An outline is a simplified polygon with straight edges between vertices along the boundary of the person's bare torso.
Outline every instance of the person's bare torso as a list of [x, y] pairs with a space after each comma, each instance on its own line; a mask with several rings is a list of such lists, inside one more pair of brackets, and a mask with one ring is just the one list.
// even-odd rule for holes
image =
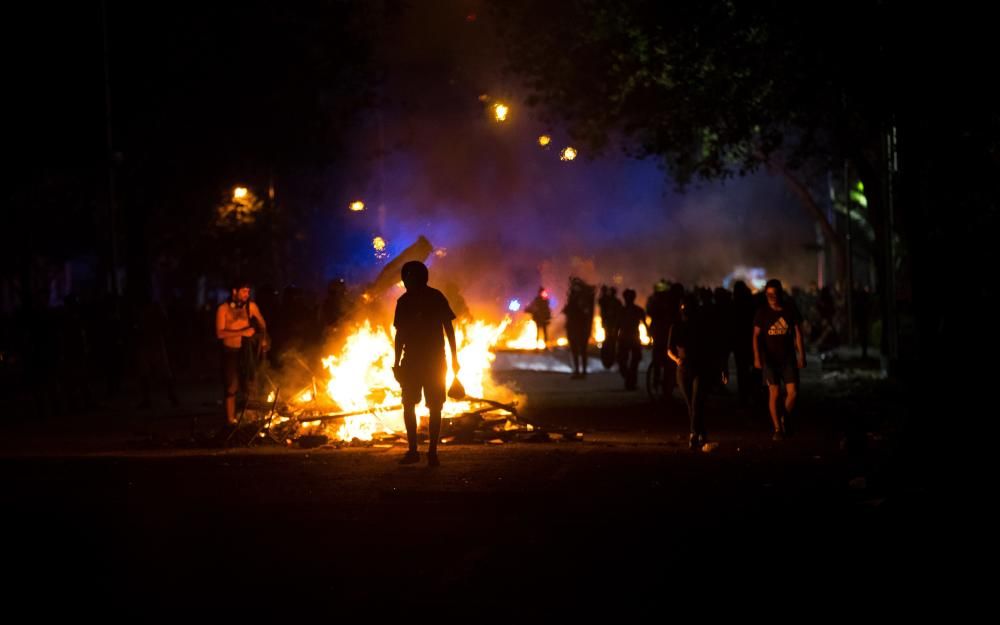
[[[236, 331], [244, 329], [249, 326], [249, 303], [241, 307], [237, 307], [233, 306], [229, 303], [225, 303], [220, 306], [224, 309], [225, 315], [225, 321], [224, 330], [231, 331]], [[222, 339], [225, 346], [231, 348], [241, 348], [242, 336], [232, 336]]]

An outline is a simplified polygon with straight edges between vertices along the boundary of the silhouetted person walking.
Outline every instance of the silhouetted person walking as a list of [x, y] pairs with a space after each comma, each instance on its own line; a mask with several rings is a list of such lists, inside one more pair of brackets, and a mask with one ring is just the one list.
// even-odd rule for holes
[[638, 369], [642, 354], [642, 347], [640, 338], [639, 327], [646, 325], [646, 313], [644, 309], [635, 304], [636, 292], [631, 289], [626, 289], [623, 293], [625, 303], [620, 316], [620, 324], [617, 335], [618, 362], [620, 371], [625, 381], [625, 390], [636, 390], [638, 381]]
[[704, 413], [707, 394], [720, 379], [723, 384], [729, 383], [725, 365], [705, 310], [700, 309], [697, 296], [690, 292], [682, 300], [680, 308], [680, 320], [672, 325], [668, 337], [668, 357], [677, 365], [676, 379], [686, 404], [689, 417], [689, 449], [700, 448], [708, 439]]
[[448, 339], [453, 371], [457, 377], [459, 369], [455, 332], [452, 322], [456, 317], [444, 295], [438, 290], [428, 286], [429, 273], [427, 267], [419, 261], [409, 261], [402, 266], [401, 273], [406, 292], [397, 301], [394, 320], [396, 330], [393, 372], [401, 386], [405, 425], [407, 433], [408, 450], [399, 464], [411, 464], [419, 462], [416, 413], [416, 405], [420, 402], [422, 394], [429, 413], [428, 466], [438, 466], [437, 447], [441, 428], [442, 410], [446, 395], [445, 389], [447, 368], [443, 337]]
[[681, 302], [685, 292], [683, 284], [677, 283], [669, 284], [662, 278], [654, 286], [654, 292], [647, 300], [646, 312], [650, 320], [649, 332], [652, 343], [651, 367], [654, 386], [658, 387], [663, 397], [669, 398], [676, 383], [676, 365], [668, 356], [668, 338], [670, 330], [679, 319]]
[[581, 278], [574, 277], [570, 278], [570, 288], [567, 298], [567, 303], [562, 310], [566, 318], [566, 325], [567, 337], [571, 353], [573, 373], [572, 378], [577, 379], [586, 377], [587, 371], [587, 348], [593, 323], [594, 305], [594, 287], [585, 283]]
[[617, 297], [615, 287], [601, 286], [601, 295], [598, 300], [601, 321], [605, 332], [605, 338], [601, 348], [601, 360], [605, 368], [610, 368], [616, 362], [618, 351], [618, 337], [624, 305]]
[[525, 310], [532, 318], [536, 326], [536, 343], [540, 336], [547, 349], [548, 341], [547, 328], [551, 321], [552, 314], [548, 299], [548, 293], [544, 287], [539, 287], [537, 295], [528, 306]]

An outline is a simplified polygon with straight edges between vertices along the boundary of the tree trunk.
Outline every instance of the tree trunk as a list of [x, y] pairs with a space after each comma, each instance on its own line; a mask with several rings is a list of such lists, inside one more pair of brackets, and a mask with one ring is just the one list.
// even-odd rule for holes
[[813, 218], [819, 223], [825, 238], [831, 244], [834, 254], [836, 273], [834, 283], [846, 275], [847, 260], [844, 237], [838, 233], [828, 219], [824, 211], [817, 202], [806, 184], [785, 165], [759, 154], [770, 172], [781, 175], [790, 189], [799, 199], [802, 205]]

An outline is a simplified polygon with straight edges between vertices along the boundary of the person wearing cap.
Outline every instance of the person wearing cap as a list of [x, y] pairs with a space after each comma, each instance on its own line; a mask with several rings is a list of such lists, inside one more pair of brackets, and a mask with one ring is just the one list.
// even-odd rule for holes
[[411, 464], [419, 462], [416, 413], [416, 407], [422, 396], [429, 411], [429, 437], [427, 457], [429, 466], [438, 466], [437, 446], [441, 428], [442, 410], [446, 395], [445, 389], [447, 368], [444, 341], [446, 336], [450, 348], [452, 368], [457, 377], [459, 369], [455, 332], [452, 321], [456, 318], [444, 294], [428, 285], [429, 275], [427, 267], [419, 261], [409, 261], [402, 266], [401, 275], [406, 291], [397, 301], [393, 324], [396, 330], [393, 372], [401, 388], [408, 449], [399, 464]]

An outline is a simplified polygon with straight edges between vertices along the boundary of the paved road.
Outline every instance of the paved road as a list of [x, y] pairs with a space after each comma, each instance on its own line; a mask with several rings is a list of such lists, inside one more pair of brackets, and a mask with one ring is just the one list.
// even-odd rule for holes
[[[129, 433], [107, 428], [75, 447], [56, 437], [48, 450], [6, 447], [0, 462], [0, 490], [10, 543], [7, 568], [18, 573], [4, 594], [65, 599], [82, 612], [123, 613], [144, 620], [176, 609], [186, 615], [251, 612], [279, 616], [314, 612], [332, 619], [350, 612], [371, 618], [413, 608], [421, 615], [450, 613], [472, 622], [590, 614], [603, 610], [648, 618], [691, 606], [710, 612], [727, 607], [772, 614], [777, 597], [807, 597], [824, 605], [848, 606], [867, 598], [889, 610], [898, 592], [920, 592], [948, 555], [933, 525], [942, 512], [925, 493], [878, 487], [869, 456], [858, 458], [842, 445], [852, 419], [844, 411], [877, 410], [836, 385], [823, 385], [819, 371], [805, 383], [801, 434], [780, 445], [770, 442], [765, 416], [739, 411], [731, 395], [713, 397], [711, 432], [719, 447], [710, 454], [685, 450], [682, 412], [651, 407], [644, 395], [622, 392], [618, 375], [600, 372], [581, 382], [561, 374], [517, 371], [499, 374], [529, 395], [526, 413], [532, 419], [585, 432], [584, 441], [455, 446], [443, 450], [441, 468], [396, 465], [403, 447], [298, 450], [280, 448], [135, 450], [122, 445]], [[187, 420], [176, 416], [155, 422], [164, 432], [187, 427]], [[23, 433], [41, 446], [43, 431]]]

